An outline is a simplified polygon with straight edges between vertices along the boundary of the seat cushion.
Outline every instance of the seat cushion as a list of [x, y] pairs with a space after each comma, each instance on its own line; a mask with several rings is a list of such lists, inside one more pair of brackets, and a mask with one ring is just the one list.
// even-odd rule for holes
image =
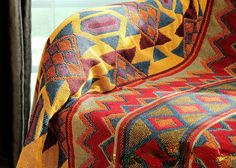
[[[235, 164], [229, 160], [235, 158], [236, 146], [235, 147], [236, 127], [236, 78], [222, 79], [211, 78], [211, 82], [204, 81], [200, 78], [193, 78], [195, 77], [168, 82], [152, 81], [146, 81], [139, 84], [133, 84], [113, 92], [106, 94], [85, 96], [82, 101], [78, 102], [70, 113], [68, 122], [69, 126], [68, 133], [72, 138], [69, 144], [72, 160], [77, 168], [82, 165], [90, 165], [107, 167], [115, 160], [117, 167], [128, 167], [132, 166], [145, 167], [172, 167], [176, 165], [191, 167], [204, 165], [207, 167], [216, 167], [222, 164]], [[199, 79], [198, 83], [187, 83], [186, 80]]]

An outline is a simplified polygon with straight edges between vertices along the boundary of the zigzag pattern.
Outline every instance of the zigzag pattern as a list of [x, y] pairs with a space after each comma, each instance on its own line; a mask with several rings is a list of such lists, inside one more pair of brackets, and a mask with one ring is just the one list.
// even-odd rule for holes
[[[137, 162], [137, 158], [142, 161], [142, 158], [134, 152], [155, 137], [156, 142], [166, 155], [173, 159], [173, 162], [169, 162], [167, 166], [171, 166], [175, 165], [178, 159], [179, 165], [183, 164], [182, 159], [183, 153], [178, 152], [186, 149], [185, 143], [187, 135], [192, 130], [211, 118], [214, 118], [215, 115], [220, 114], [230, 109], [235, 109], [236, 107], [235, 97], [229, 97], [226, 95], [222, 94], [222, 88], [231, 88], [227, 91], [235, 90], [236, 82], [223, 84], [208, 89], [206, 86], [198, 91], [194, 90], [194, 93], [189, 92], [180, 96], [174, 97], [162, 103], [158, 103], [148, 109], [142, 110], [136, 112], [137, 115], [130, 120], [126, 118], [127, 121], [125, 125], [120, 125], [121, 130], [126, 130], [121, 135], [118, 140], [125, 138], [126, 140], [117, 146], [119, 155], [118, 159], [125, 158], [124, 162], [119, 162], [126, 166], [130, 166], [131, 163]], [[136, 132], [141, 129], [145, 130], [142, 136], [131, 137], [134, 135], [141, 135]], [[220, 107], [215, 108], [215, 104], [221, 103]], [[142, 166], [151, 166], [143, 162]], [[176, 139], [171, 140], [173, 136]], [[209, 91], [211, 95], [207, 94]], [[176, 142], [182, 142], [179, 144]], [[121, 147], [125, 145], [125, 148]], [[154, 150], [152, 147], [150, 150]], [[136, 130], [136, 125], [138, 126]]]
[[[89, 104], [94, 107], [99, 107], [92, 110], [84, 110], [80, 112], [78, 111], [79, 115], [86, 126], [86, 130], [81, 135], [77, 141], [80, 146], [85, 150], [89, 152], [95, 151], [100, 151], [93, 155], [93, 162], [90, 158], [88, 162], [84, 163], [83, 166], [86, 167], [95, 162], [95, 158], [102, 158], [95, 163], [99, 165], [101, 164], [105, 166], [104, 160], [108, 159], [107, 166], [111, 162], [112, 156], [112, 151], [108, 152], [104, 149], [101, 151], [100, 146], [107, 143], [113, 137], [111, 137], [114, 133], [118, 121], [128, 113], [140, 107], [149, 103], [159, 97], [155, 92], [157, 92], [157, 89], [127, 89], [127, 90], [110, 95], [107, 95], [107, 98], [111, 100], [111, 101], [106, 100], [102, 101], [96, 98], [93, 99]], [[98, 144], [94, 144], [93, 137], [96, 137], [102, 133], [104, 141], [102, 143], [98, 141]], [[105, 120], [104, 125], [101, 126], [101, 123], [95, 124], [100, 120]], [[101, 163], [97, 162], [100, 160], [104, 161]], [[113, 145], [114, 141], [111, 142], [113, 143], [108, 145]], [[104, 128], [109, 131], [108, 132], [104, 130]], [[104, 158], [105, 155], [108, 158]], [[101, 127], [104, 127], [103, 130]]]
[[[235, 75], [234, 69], [230, 69], [230, 67], [229, 67], [233, 62], [236, 62], [236, 58], [235, 58], [236, 50], [234, 49], [233, 45], [236, 42], [235, 39], [236, 39], [236, 27], [235, 27], [235, 24], [236, 24], [235, 20], [232, 21], [232, 19], [230, 19], [236, 17], [236, 12], [235, 11], [233, 5], [231, 5], [229, 4], [229, 9], [228, 10], [231, 10], [231, 12], [229, 12], [227, 11], [227, 13], [225, 12], [223, 13], [223, 15], [222, 14], [217, 16], [218, 16], [217, 18], [219, 23], [221, 23], [221, 25], [224, 30], [225, 33], [224, 34], [223, 38], [221, 35], [220, 37], [217, 37], [217, 40], [216, 41], [214, 41], [213, 45], [215, 45], [220, 50], [220, 53], [222, 53], [223, 55], [220, 55], [220, 57], [217, 58], [217, 60], [215, 60], [214, 62], [209, 63], [209, 67], [215, 72], [219, 74], [226, 73], [224, 71], [226, 71], [228, 73], [227, 71], [228, 71], [232, 73], [232, 75]], [[222, 59], [227, 59], [227, 61], [224, 61], [224, 63], [222, 64]], [[228, 70], [226, 71], [226, 68], [228, 68]], [[224, 58], [227, 57], [227, 58]]]
[[[112, 156], [112, 150], [108, 153], [105, 148], [100, 150], [100, 146], [109, 142], [109, 145], [113, 146], [114, 141], [111, 141], [113, 138], [116, 126], [120, 119], [122, 119], [126, 114], [131, 112], [152, 102], [165, 97], [166, 96], [180, 92], [180, 91], [189, 90], [197, 86], [203, 85], [207, 84], [207, 81], [199, 83], [198, 81], [197, 85], [187, 84], [188, 82], [182, 80], [171, 83], [160, 83], [155, 85], [148, 82], [140, 88], [140, 84], [133, 88], [125, 87], [121, 92], [120, 90], [107, 95], [108, 100], [104, 100], [99, 98], [95, 98], [87, 102], [93, 107], [97, 107], [92, 110], [78, 109], [77, 113], [79, 114], [82, 120], [86, 126], [86, 130], [84, 132], [77, 141], [82, 148], [89, 152], [103, 150], [103, 153], [99, 153], [93, 158], [98, 158], [101, 157], [104, 161], [104, 155], [106, 158], [110, 163]], [[101, 134], [100, 130], [103, 130], [103, 142], [96, 142], [99, 144], [95, 145], [93, 138]], [[105, 120], [103, 127], [108, 131], [105, 137], [105, 130], [100, 128], [101, 124], [99, 121], [101, 120]], [[217, 78], [211, 78], [211, 82], [215, 82], [223, 79]], [[85, 167], [95, 161], [94, 159], [85, 165]], [[100, 125], [93, 125], [97, 123]], [[223, 101], [220, 98], [219, 101]], [[209, 77], [206, 78], [209, 79]]]
[[[235, 6], [232, 5], [230, 1], [227, 1], [228, 5], [228, 8], [221, 12], [216, 15], [217, 20], [219, 24], [222, 28], [223, 30], [221, 33], [214, 37], [210, 39], [211, 43], [211, 45], [217, 54], [216, 53], [216, 58], [213, 60], [209, 60], [208, 67], [212, 69], [213, 72], [224, 75], [228, 75], [228, 73], [235, 75], [234, 70], [230, 69], [230, 65], [234, 62], [236, 61], [234, 56], [236, 53], [232, 45], [235, 43], [236, 33], [236, 27], [233, 19], [233, 21], [232, 22], [232, 18], [234, 18], [236, 14], [235, 10]], [[224, 60], [226, 61], [221, 61]]]

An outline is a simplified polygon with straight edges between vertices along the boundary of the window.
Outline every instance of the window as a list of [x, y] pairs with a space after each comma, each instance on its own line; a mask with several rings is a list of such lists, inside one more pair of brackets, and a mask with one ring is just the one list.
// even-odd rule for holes
[[129, 0], [111, 0], [113, 1], [107, 0], [32, 0], [32, 62], [31, 85], [31, 103], [33, 100], [33, 98], [36, 80], [37, 78], [38, 66], [40, 62], [42, 52], [47, 39], [53, 31], [61, 22], [74, 13], [75, 13], [83, 9], [88, 8], [102, 6], [109, 4], [120, 3], [118, 2], [127, 1]]

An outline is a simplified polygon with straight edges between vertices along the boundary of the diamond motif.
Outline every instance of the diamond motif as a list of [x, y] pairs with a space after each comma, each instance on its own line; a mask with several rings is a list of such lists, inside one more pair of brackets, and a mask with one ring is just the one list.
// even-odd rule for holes
[[225, 99], [225, 98], [218, 96], [197, 96], [195, 97], [201, 101], [201, 102], [208, 103], [229, 103], [228, 100]]
[[57, 53], [59, 54], [54, 55], [52, 58], [54, 64], [62, 64], [64, 61], [63, 57], [61, 53]]
[[199, 113], [204, 113], [205, 111], [201, 106], [197, 104], [192, 104], [194, 105], [183, 105], [173, 106], [175, 110], [176, 109], [179, 113], [184, 114], [189, 114], [194, 113], [192, 114]]
[[52, 44], [45, 54], [45, 56], [42, 61], [43, 61], [44, 65], [43, 66], [43, 70], [45, 74], [47, 82], [53, 80], [60, 79], [60, 77], [84, 77], [84, 74], [81, 63], [79, 60], [79, 55], [77, 46], [75, 45], [77, 41], [75, 36], [67, 36], [65, 37], [60, 39], [57, 44]]
[[157, 130], [165, 130], [173, 128], [175, 128], [183, 126], [183, 123], [178, 120], [177, 118], [173, 117], [160, 117], [158, 118], [150, 118], [149, 120], [152, 124]]
[[128, 16], [130, 21], [132, 25], [138, 28], [144, 35], [148, 37], [148, 39], [152, 41], [154, 44], [158, 36], [158, 21], [160, 17], [160, 11], [148, 5], [144, 4], [130, 3], [128, 7], [127, 5], [128, 11]]

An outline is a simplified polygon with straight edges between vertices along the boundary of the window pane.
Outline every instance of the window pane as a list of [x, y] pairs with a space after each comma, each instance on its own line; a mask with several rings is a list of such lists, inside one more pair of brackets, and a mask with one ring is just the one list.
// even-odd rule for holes
[[[35, 66], [39, 64], [40, 59], [44, 46], [45, 43], [50, 33], [53, 31], [54, 27], [54, 23], [53, 12], [51, 8], [34, 8], [36, 9], [32, 10], [32, 54], [32, 65]], [[33, 74], [35, 72], [32, 68], [33, 72], [32, 70]]]
[[84, 8], [77, 8], [79, 7], [73, 8], [65, 8], [59, 7], [61, 8], [56, 7], [58, 8], [55, 8], [55, 17], [56, 15], [55, 19], [55, 23], [57, 27], [60, 23], [64, 22], [62, 21], [64, 20], [73, 14], [78, 12], [82, 10]]

